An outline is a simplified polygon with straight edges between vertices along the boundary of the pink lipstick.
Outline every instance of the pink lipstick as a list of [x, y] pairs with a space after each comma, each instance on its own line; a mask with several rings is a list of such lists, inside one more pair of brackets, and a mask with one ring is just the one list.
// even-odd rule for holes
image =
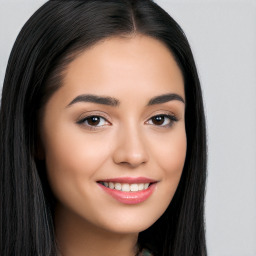
[[105, 179], [97, 182], [100, 187], [107, 193], [115, 199], [120, 202], [126, 204], [136, 204], [140, 203], [144, 201], [150, 197], [154, 191], [156, 186], [156, 181], [154, 180], [143, 177], [119, 177], [121, 178]]

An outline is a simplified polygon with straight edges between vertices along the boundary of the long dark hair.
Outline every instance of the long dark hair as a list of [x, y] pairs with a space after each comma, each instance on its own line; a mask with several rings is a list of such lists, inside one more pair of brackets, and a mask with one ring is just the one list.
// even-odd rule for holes
[[141, 248], [150, 248], [156, 255], [167, 256], [206, 256], [204, 221], [204, 203], [206, 172], [206, 136], [204, 112], [200, 84], [192, 53], [188, 42], [180, 26], [162, 9], [152, 1], [148, 0], [76, 0], [70, 1], [52, 0], [44, 4], [26, 23], [18, 36], [11, 53], [6, 72], [3, 88], [0, 115], [0, 248], [1, 256], [18, 255], [34, 256], [39, 255], [44, 256], [57, 254], [54, 231], [52, 204], [53, 200], [45, 175], [44, 163], [36, 159], [38, 141], [37, 129], [40, 110], [54, 92], [60, 87], [65, 67], [83, 50], [100, 41], [112, 36], [125, 36], [133, 34], [142, 34], [155, 38], [165, 44], [172, 53], [183, 74], [184, 79], [186, 103], [185, 118], [187, 141], [187, 153], [183, 172], [179, 185], [172, 201], [165, 213], [148, 229], [140, 233], [138, 243]]

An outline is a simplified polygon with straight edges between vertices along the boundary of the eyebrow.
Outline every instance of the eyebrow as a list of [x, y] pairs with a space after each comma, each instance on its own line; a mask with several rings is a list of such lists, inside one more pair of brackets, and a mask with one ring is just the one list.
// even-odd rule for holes
[[76, 103], [81, 102], [88, 102], [105, 105], [111, 106], [115, 107], [120, 105], [120, 101], [112, 97], [107, 97], [109, 96], [103, 97], [105, 96], [99, 96], [91, 94], [82, 94], [73, 99], [67, 106], [68, 107]]
[[155, 97], [151, 99], [150, 100], [147, 105], [148, 106], [159, 104], [165, 103], [171, 101], [175, 100], [179, 101], [183, 103], [185, 103], [185, 101], [180, 95], [173, 93], [168, 93], [170, 94], [165, 94], [158, 96]]
[[[120, 101], [117, 99], [112, 97], [106, 96], [101, 96], [90, 94], [82, 94], [73, 99], [67, 106], [68, 107], [76, 103], [83, 102], [89, 102], [98, 104], [111, 106], [116, 107], [118, 107], [120, 105]], [[147, 106], [155, 105], [164, 103], [175, 100], [185, 103], [185, 100], [180, 95], [173, 93], [167, 93], [169, 94], [165, 94], [157, 96], [149, 100]]]

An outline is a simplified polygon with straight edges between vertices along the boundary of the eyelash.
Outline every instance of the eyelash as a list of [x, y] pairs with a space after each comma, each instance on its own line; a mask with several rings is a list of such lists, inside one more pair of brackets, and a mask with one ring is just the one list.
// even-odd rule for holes
[[[99, 115], [91, 115], [77, 121], [78, 124], [81, 125], [86, 126], [87, 129], [91, 130], [95, 130], [100, 128], [106, 125], [96, 126], [95, 126], [88, 124], [88, 120], [94, 118], [104, 119], [106, 123], [107, 122], [108, 122], [106, 118]], [[163, 125], [154, 125], [163, 128], [168, 128], [172, 127], [174, 123], [178, 121], [178, 120], [175, 115], [164, 114], [161, 114], [153, 116], [145, 122], [147, 123], [151, 120], [158, 117], [163, 117], [165, 118], [164, 123], [168, 117], [169, 121], [167, 124]], [[153, 125], [155, 124], [151, 124], [149, 125]], [[87, 124], [84, 123], [87, 122]]]
[[[174, 122], [177, 122], [178, 120], [175, 115], [163, 114], [158, 114], [160, 115], [156, 115], [150, 118], [147, 122], [147, 123], [151, 120], [155, 118], [155, 119], [159, 117], [165, 118], [164, 122], [165, 122], [167, 117], [169, 120], [169, 122], [167, 124], [163, 125], [155, 125], [158, 126], [165, 128], [169, 128], [173, 126]], [[155, 124], [150, 124], [153, 125]]]
[[[104, 125], [100, 126], [95, 126], [88, 124], [88, 120], [93, 118], [97, 118], [105, 120], [106, 123], [107, 121], [107, 119], [106, 118], [99, 115], [91, 115], [89, 116], [88, 116], [84, 118], [83, 118], [77, 122], [79, 124], [85, 126], [90, 130], [95, 130], [103, 126]], [[87, 121], [87, 125], [86, 123]]]

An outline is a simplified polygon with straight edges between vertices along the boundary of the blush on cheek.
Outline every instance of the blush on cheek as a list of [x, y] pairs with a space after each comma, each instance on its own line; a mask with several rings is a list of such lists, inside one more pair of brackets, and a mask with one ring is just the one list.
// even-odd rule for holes
[[169, 143], [164, 145], [158, 152], [160, 152], [158, 158], [159, 162], [158, 163], [164, 171], [168, 174], [172, 175], [176, 173], [179, 175], [182, 172], [185, 160], [186, 154], [187, 145], [186, 142], [186, 134], [178, 139], [174, 139]]

